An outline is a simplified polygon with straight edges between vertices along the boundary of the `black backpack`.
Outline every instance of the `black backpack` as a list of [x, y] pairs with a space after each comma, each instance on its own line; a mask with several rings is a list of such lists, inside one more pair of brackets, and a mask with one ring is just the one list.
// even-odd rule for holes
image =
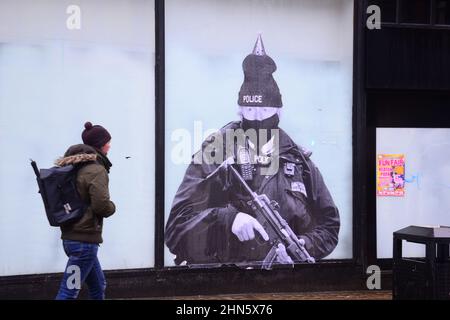
[[81, 198], [76, 187], [76, 183], [77, 173], [81, 166], [79, 165], [71, 165], [60, 167], [53, 167], [49, 169], [38, 169], [36, 162], [31, 159], [31, 165], [36, 175], [39, 191], [43, 200], [47, 217], [51, 226], [64, 226], [75, 222], [82, 217], [88, 206]]

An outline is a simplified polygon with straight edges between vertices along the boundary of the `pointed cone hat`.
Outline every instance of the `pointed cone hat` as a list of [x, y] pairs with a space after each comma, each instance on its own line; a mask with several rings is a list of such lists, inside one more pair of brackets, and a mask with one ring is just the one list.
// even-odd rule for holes
[[239, 106], [270, 107], [282, 108], [282, 101], [279, 89], [273, 75], [277, 68], [275, 62], [266, 53], [261, 34], [259, 34], [253, 49], [252, 53], [245, 58], [242, 65], [244, 73], [244, 81], [239, 92], [238, 103]]
[[262, 39], [261, 34], [258, 34], [258, 37], [256, 42], [254, 46], [254, 48], [252, 54], [255, 55], [262, 56], [266, 55], [265, 49], [264, 46]]

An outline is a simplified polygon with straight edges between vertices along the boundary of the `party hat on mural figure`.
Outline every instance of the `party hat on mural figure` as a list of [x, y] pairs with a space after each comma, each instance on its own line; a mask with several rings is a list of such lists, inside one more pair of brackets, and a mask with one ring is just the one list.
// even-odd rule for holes
[[253, 52], [245, 58], [242, 65], [244, 73], [244, 81], [239, 92], [238, 104], [239, 106], [270, 107], [282, 108], [282, 101], [280, 92], [276, 82], [272, 75], [277, 69], [276, 65], [272, 58], [267, 55], [263, 43], [261, 34], [259, 34], [253, 49]]
[[253, 53], [255, 55], [262, 56], [266, 55], [265, 49], [264, 46], [261, 35], [259, 32], [257, 40], [254, 46]]

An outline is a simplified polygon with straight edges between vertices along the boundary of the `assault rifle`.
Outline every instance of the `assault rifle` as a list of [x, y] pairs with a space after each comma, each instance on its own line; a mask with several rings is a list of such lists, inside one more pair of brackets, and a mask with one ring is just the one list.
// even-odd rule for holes
[[[255, 217], [264, 228], [269, 236], [269, 240], [271, 247], [262, 264], [261, 269], [271, 269], [277, 257], [277, 249], [280, 244], [284, 245], [287, 252], [294, 262], [300, 262], [315, 263], [315, 259], [309, 254], [304, 245], [304, 240], [298, 238], [285, 220], [281, 216], [278, 211], [279, 207], [277, 202], [268, 198], [265, 194], [258, 194], [252, 190], [238, 171], [233, 167], [234, 159], [230, 158], [225, 161], [216, 171], [225, 169], [232, 174], [243, 187], [251, 198], [251, 208], [253, 209]], [[214, 171], [211, 175], [215, 174]]]

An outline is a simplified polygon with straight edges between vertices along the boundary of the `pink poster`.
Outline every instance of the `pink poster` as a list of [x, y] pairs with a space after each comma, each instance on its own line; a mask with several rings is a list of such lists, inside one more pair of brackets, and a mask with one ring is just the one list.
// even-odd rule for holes
[[377, 157], [377, 196], [405, 196], [405, 158], [403, 154], [379, 154]]

